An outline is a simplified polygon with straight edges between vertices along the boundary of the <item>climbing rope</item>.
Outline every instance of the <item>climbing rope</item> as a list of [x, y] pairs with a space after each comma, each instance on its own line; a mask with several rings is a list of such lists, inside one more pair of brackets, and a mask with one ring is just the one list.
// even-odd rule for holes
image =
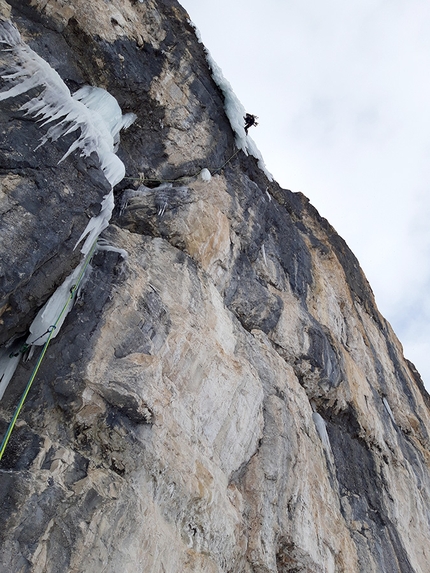
[[[138, 181], [142, 183], [142, 184], [146, 182], [151, 183], [174, 183], [186, 180], [195, 178], [200, 174], [201, 170], [196, 173], [191, 175], [187, 175], [180, 177], [176, 179], [151, 179], [142, 177], [125, 177], [123, 178], [129, 180]], [[212, 171], [212, 175], [220, 171], [242, 150], [239, 147], [235, 152], [222, 166]]]
[[59, 322], [62, 318], [67, 308], [77, 292], [86, 270], [94, 253], [96, 247], [97, 239], [94, 242], [82, 268], [77, 278], [77, 282], [71, 287], [69, 296], [54, 324], [49, 327], [46, 332], [33, 341], [33, 343], [48, 333], [48, 337], [43, 347], [39, 357], [30, 377], [16, 409], [0, 447], [0, 460], [1, 460], [5, 451], [11, 435], [28, 394], [39, 369], [51, 340]]
[[216, 173], [217, 171], [221, 171], [241, 150], [240, 148], [238, 149], [237, 149], [235, 153], [220, 167], [214, 170], [213, 173]]
[[[2, 458], [19, 415], [21, 411], [31, 387], [40, 367], [55, 330], [58, 324], [76, 293], [83, 278], [86, 269], [96, 248], [97, 238], [90, 251], [79, 275], [76, 283], [70, 290], [70, 294], [54, 324], [49, 327], [46, 332], [39, 336], [31, 343], [23, 345], [19, 353], [25, 353], [32, 344], [47, 334], [48, 338], [44, 344], [42, 350], [24, 391], [19, 402], [0, 447], [0, 462]], [[146, 182], [159, 183], [173, 183], [193, 178], [198, 176], [201, 170], [193, 175], [183, 176], [176, 179], [165, 180], [155, 179], [148, 179], [141, 177], [125, 177], [125, 179], [138, 181], [142, 183]], [[220, 171], [238, 154], [241, 149], [240, 148], [221, 166], [211, 172], [216, 173]], [[10, 355], [10, 357], [19, 355], [18, 353]]]

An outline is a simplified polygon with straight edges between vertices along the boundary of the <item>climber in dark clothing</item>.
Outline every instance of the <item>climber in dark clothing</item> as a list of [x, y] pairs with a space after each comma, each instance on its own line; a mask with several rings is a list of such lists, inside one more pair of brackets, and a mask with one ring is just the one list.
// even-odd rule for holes
[[258, 117], [254, 115], [247, 113], [245, 117], [244, 115], [245, 125], [245, 131], [247, 135], [249, 127], [258, 125], [257, 121]]

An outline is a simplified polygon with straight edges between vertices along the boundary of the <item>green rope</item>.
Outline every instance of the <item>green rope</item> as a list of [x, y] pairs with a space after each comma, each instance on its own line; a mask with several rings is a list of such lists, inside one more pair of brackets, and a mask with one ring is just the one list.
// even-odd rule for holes
[[[82, 279], [85, 271], [95, 250], [97, 239], [93, 245], [88, 255], [84, 265], [78, 277], [77, 283], [71, 288], [69, 297], [56, 320], [54, 324], [43, 334], [37, 340], [48, 333], [48, 337], [43, 347], [40, 355], [16, 409], [2, 442], [0, 449], [0, 461], [5, 451], [18, 417], [21, 411], [28, 394], [42, 362], [54, 332], [59, 322], [66, 311], [69, 304], [75, 295]], [[188, 176], [183, 176], [177, 179], [164, 180], [156, 179], [146, 179], [141, 177], [137, 178], [133, 177], [125, 177], [125, 179], [138, 181], [142, 182], [173, 183], [184, 180], [193, 178], [199, 176], [200, 170], [198, 173]], [[240, 147], [222, 166], [214, 170], [213, 173], [220, 171], [239, 153]], [[28, 345], [24, 345], [25, 351]]]
[[[180, 177], [176, 179], [152, 179], [141, 177], [124, 177], [124, 179], [136, 181], [143, 183], [147, 182], [156, 183], [173, 183], [189, 179], [193, 179], [193, 178], [198, 176], [201, 170], [193, 175], [187, 175]], [[241, 150], [240, 147], [222, 166], [212, 171], [212, 173], [216, 173], [224, 168]]]
[[65, 313], [68, 306], [74, 297], [83, 278], [86, 269], [96, 248], [97, 238], [88, 254], [82, 269], [78, 276], [77, 282], [70, 290], [70, 294], [55, 322], [44, 334], [48, 334], [48, 337], [43, 347], [39, 357], [30, 377], [13, 416], [2, 442], [0, 449], [0, 460], [1, 460], [8, 444], [11, 435], [28, 394], [42, 362], [54, 332], [59, 322]]

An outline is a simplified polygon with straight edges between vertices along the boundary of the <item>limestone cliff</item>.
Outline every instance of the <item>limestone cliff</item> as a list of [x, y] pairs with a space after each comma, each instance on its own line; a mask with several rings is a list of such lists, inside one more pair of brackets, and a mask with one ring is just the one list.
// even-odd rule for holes
[[[430, 400], [413, 365], [404, 359], [400, 343], [376, 307], [371, 290], [352, 252], [303, 195], [283, 190], [262, 171], [260, 161], [240, 145], [240, 127], [234, 131], [225, 110], [226, 93], [215, 79], [187, 14], [175, 0], [0, 0], [1, 19], [0, 150], [0, 337], [3, 368], [23, 356], [0, 404], [0, 429], [3, 436], [42, 347], [27, 350], [28, 331], [40, 309], [84, 257], [76, 243], [114, 185], [115, 208], [95, 252], [77, 300], [47, 351], [0, 465], [0, 571], [27, 573], [198, 573], [427, 573], [430, 560]], [[66, 103], [74, 114], [77, 90], [86, 85], [101, 88], [116, 99], [123, 113], [135, 113], [135, 121], [108, 150], [125, 166], [125, 175], [116, 186], [98, 147], [83, 141], [86, 124], [68, 133], [76, 119], [63, 120]], [[44, 111], [49, 123], [44, 124], [34, 107], [61, 92], [64, 102], [51, 101]], [[37, 74], [47, 64], [59, 73], [51, 83]], [[82, 145], [60, 161], [80, 136]]]

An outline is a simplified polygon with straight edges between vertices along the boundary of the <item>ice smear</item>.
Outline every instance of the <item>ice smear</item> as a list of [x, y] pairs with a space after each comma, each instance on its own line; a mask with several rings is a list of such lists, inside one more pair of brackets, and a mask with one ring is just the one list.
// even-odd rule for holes
[[83, 245], [80, 251], [85, 255], [87, 255], [95, 241], [100, 234], [109, 224], [114, 206], [114, 194], [112, 189], [110, 193], [104, 197], [101, 206], [101, 210], [99, 214], [91, 218], [87, 226], [76, 243], [75, 248], [86, 237]]
[[26, 344], [39, 346], [44, 345], [49, 335], [49, 329], [53, 326], [55, 326], [51, 339], [56, 337], [68, 313], [72, 308], [74, 301], [74, 297], [70, 297], [72, 288], [76, 285], [80, 274], [86, 262], [84, 258], [79, 265], [74, 270], [56, 290], [47, 302], [39, 311], [32, 323], [30, 327], [30, 334], [26, 340]]
[[[221, 69], [212, 57], [210, 53], [204, 45], [207, 62], [212, 72], [212, 76], [215, 82], [221, 90], [224, 96], [224, 101], [225, 111], [232, 128], [236, 135], [236, 146], [243, 151], [246, 155], [250, 154], [257, 159], [259, 168], [265, 173], [269, 181], [273, 181], [273, 176], [267, 169], [261, 154], [255, 143], [249, 135], [247, 137], [244, 127], [244, 117], [246, 114], [246, 110], [235, 94], [231, 85], [224, 76]], [[193, 22], [189, 21], [195, 31], [197, 39], [203, 44], [200, 32]]]
[[264, 262], [267, 268], [267, 259], [265, 249], [264, 242], [261, 247], [261, 250], [263, 257]]
[[333, 462], [333, 456], [329, 439], [326, 427], [326, 423], [322, 416], [316, 412], [312, 412], [312, 417], [317, 431], [329, 459]]
[[384, 397], [383, 396], [382, 400], [385, 407], [393, 423], [395, 424], [395, 421], [393, 413], [389, 404], [386, 398]]

